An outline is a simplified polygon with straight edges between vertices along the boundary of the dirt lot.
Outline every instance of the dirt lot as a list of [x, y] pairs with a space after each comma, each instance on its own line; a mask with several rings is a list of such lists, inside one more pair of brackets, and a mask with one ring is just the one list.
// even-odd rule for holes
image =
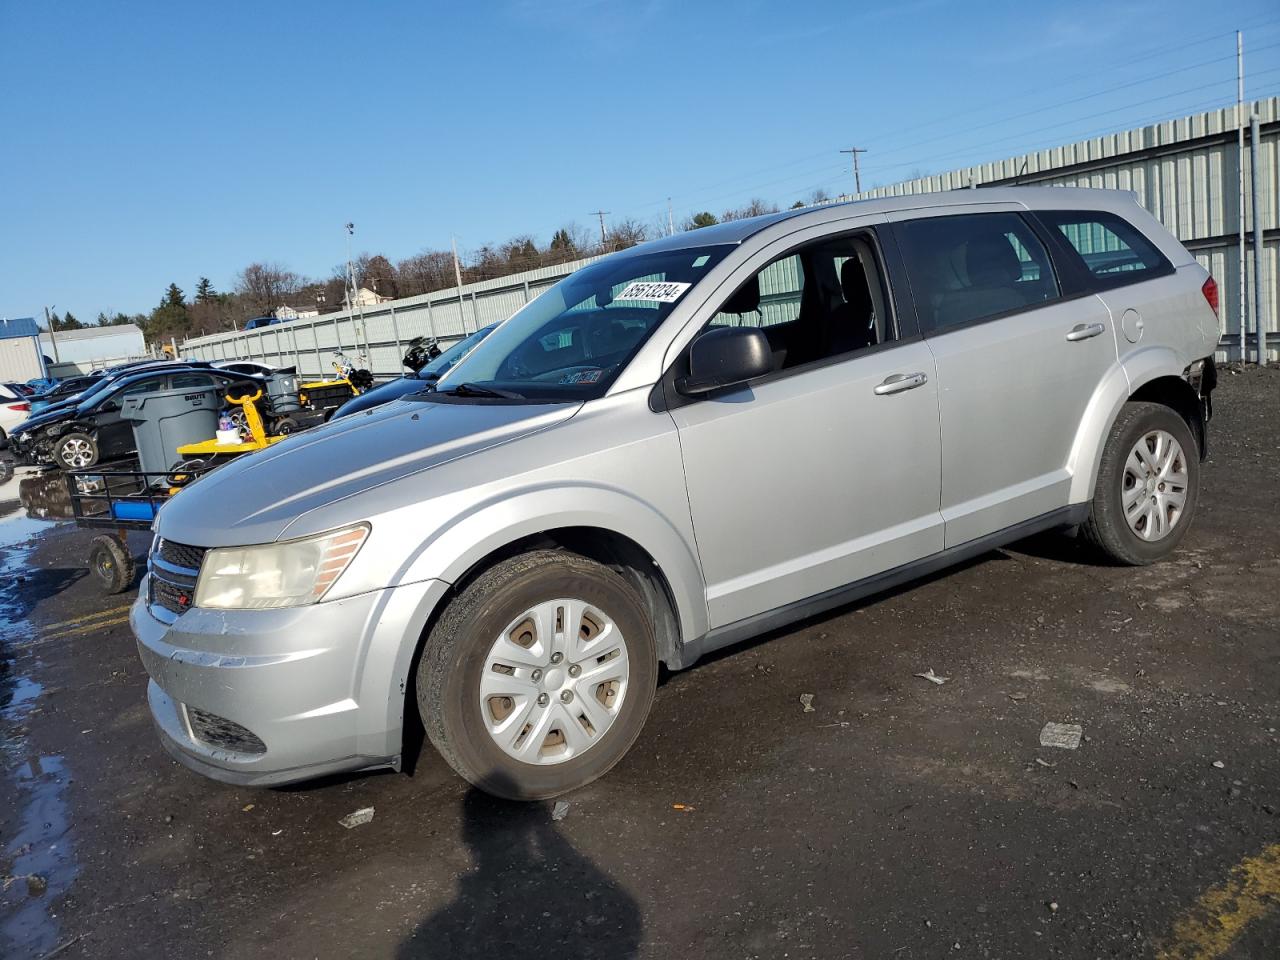
[[[123, 616], [126, 598], [104, 598], [82, 570], [89, 532], [27, 516], [59, 508], [40, 477], [0, 486], [0, 609], [8, 622], [0, 640], [0, 877], [0, 957], [676, 957], [1073, 957], [1274, 958], [1280, 955], [1280, 463], [1280, 373], [1224, 373], [1196, 525], [1172, 561], [1144, 570], [1096, 567], [1062, 538], [1040, 538], [715, 658], [663, 681], [647, 729], [630, 755], [608, 778], [570, 796], [567, 815], [553, 821], [551, 804], [507, 805], [470, 791], [427, 750], [414, 773], [366, 776], [268, 792], [209, 783], [169, 761], [153, 737], [144, 701], [144, 676]], [[1076, 751], [1039, 746], [1047, 721], [1081, 724], [1085, 737]], [[376, 809], [372, 822], [348, 831], [338, 819], [363, 806]], [[914, 676], [930, 669], [951, 680], [940, 686]]]

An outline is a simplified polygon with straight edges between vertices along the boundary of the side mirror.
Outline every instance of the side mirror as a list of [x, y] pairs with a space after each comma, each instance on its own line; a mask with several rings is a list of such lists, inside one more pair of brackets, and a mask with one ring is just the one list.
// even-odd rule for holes
[[99, 412], [104, 413], [111, 413], [119, 411], [121, 408], [121, 404], [117, 401], [111, 400], [103, 403], [99, 408]]
[[721, 327], [701, 334], [691, 344], [689, 358], [690, 375], [678, 379], [675, 386], [681, 394], [695, 396], [743, 383], [769, 373], [773, 368], [772, 350], [763, 331], [755, 327]]

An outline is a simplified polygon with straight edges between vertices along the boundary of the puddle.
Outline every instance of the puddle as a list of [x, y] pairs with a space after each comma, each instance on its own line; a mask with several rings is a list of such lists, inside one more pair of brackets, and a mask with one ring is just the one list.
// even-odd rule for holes
[[[0, 957], [41, 957], [58, 947], [60, 936], [60, 923], [53, 909], [78, 874], [67, 794], [70, 775], [62, 756], [40, 754], [28, 738], [29, 727], [38, 721], [44, 685], [38, 679], [42, 662], [38, 659], [9, 660], [9, 651], [0, 644], [0, 761], [10, 782], [0, 788], [13, 795], [13, 809], [6, 814], [4, 835], [0, 837]], [[56, 489], [61, 486], [63, 501], [67, 496], [60, 474], [21, 467], [13, 470], [0, 463], [0, 620], [4, 626], [0, 642], [22, 642], [31, 636], [28, 604], [15, 580], [31, 567], [32, 540], [52, 525], [50, 521], [59, 516]]]

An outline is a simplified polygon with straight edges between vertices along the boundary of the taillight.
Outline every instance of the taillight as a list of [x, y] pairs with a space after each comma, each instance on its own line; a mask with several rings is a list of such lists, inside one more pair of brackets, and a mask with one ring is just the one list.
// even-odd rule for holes
[[1213, 277], [1209, 276], [1204, 283], [1202, 287], [1202, 292], [1207, 302], [1217, 318], [1219, 315], [1219, 292], [1217, 283]]
[[30, 412], [30, 403], [23, 402], [25, 403], [11, 404], [7, 406], [9, 410], [20, 412]]

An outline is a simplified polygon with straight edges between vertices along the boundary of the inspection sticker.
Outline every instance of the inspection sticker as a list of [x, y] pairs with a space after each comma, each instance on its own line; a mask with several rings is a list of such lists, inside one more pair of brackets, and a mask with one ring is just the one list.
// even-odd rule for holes
[[613, 298], [619, 301], [673, 303], [693, 284], [684, 282], [668, 282], [634, 281]]

